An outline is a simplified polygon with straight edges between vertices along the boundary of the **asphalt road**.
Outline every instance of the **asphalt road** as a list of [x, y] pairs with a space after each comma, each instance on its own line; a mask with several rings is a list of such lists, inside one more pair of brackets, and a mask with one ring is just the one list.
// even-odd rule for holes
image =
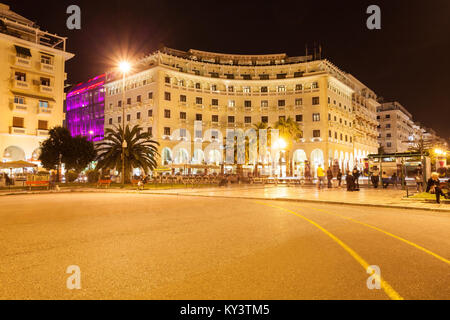
[[[0, 299], [397, 299], [450, 299], [450, 214], [411, 210], [367, 208], [292, 202], [236, 200], [215, 198], [165, 196], [137, 194], [71, 194], [31, 195], [0, 197]], [[81, 290], [70, 290], [66, 288], [67, 266], [78, 265], [81, 271]], [[369, 275], [366, 271], [368, 265], [378, 266], [381, 272], [381, 289], [368, 289], [367, 282]]]

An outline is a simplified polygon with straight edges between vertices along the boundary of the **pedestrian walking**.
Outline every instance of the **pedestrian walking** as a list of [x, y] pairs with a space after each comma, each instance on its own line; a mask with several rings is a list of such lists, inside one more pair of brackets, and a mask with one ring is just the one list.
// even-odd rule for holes
[[327, 174], [328, 188], [332, 188], [333, 173], [330, 167], [329, 169], [328, 167]]
[[398, 180], [397, 172], [396, 174], [395, 171], [391, 177], [391, 181], [394, 187], [397, 188]]
[[338, 186], [339, 188], [341, 187], [342, 179], [342, 173], [341, 169], [339, 169], [337, 175]]
[[351, 174], [349, 170], [347, 170], [346, 177], [346, 181], [347, 191], [349, 191], [351, 192], [355, 190], [355, 179], [353, 175]]
[[380, 174], [378, 167], [374, 167], [371, 178], [371, 181], [375, 189], [377, 189], [379, 184], [379, 172]]
[[386, 172], [384, 171], [383, 170], [382, 177], [382, 184], [384, 189], [386, 189], [389, 185], [389, 177], [388, 177]]
[[423, 177], [420, 171], [418, 170], [415, 176], [416, 185], [417, 189], [417, 192], [421, 193], [422, 191], [423, 193]]
[[439, 174], [437, 172], [433, 172], [431, 176], [427, 183], [427, 189], [426, 191], [432, 194], [436, 194], [436, 203], [440, 205], [440, 197], [443, 195], [445, 199], [449, 199], [448, 195], [444, 194], [440, 186]]
[[355, 166], [352, 172], [352, 174], [354, 178], [355, 188], [358, 189], [359, 189], [359, 183], [360, 171], [358, 170], [356, 166]]
[[318, 184], [318, 188], [319, 190], [324, 187], [323, 186], [325, 177], [325, 173], [321, 165], [319, 165], [317, 169]]

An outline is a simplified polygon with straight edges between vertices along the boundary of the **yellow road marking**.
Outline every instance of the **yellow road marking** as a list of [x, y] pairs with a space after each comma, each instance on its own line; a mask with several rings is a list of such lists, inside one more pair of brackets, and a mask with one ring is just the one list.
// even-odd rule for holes
[[[364, 269], [366, 272], [370, 265], [365, 260], [346, 244], [330, 232], [315, 222], [294, 211], [281, 207], [271, 205], [261, 202], [255, 202], [262, 205], [279, 209], [290, 213], [305, 220], [313, 225], [323, 232], [338, 244], [354, 258]], [[382, 288], [389, 298], [393, 300], [404, 300], [381, 276], [374, 274], [375, 279], [378, 280]]]
[[325, 210], [312, 207], [300, 206], [303, 208], [308, 208], [325, 213], [337, 216], [348, 220], [375, 230], [401, 241], [418, 249], [450, 265], [450, 260], [447, 259], [423, 247], [403, 238], [399, 236], [397, 236], [387, 231], [383, 230], [379, 228], [354, 219], [346, 216]]

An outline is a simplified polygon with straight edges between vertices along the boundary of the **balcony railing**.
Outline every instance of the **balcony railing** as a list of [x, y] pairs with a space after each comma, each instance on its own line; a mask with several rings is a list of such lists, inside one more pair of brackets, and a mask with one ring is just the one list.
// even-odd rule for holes
[[23, 67], [31, 67], [31, 59], [20, 57], [16, 56], [15, 61], [15, 65]]
[[40, 92], [42, 93], [49, 94], [53, 94], [53, 87], [48, 86], [44, 85], [40, 85]]
[[47, 129], [37, 129], [37, 136], [48, 136], [49, 132]]
[[29, 89], [30, 87], [29, 83], [25, 81], [18, 80], [14, 80], [14, 87], [20, 89]]
[[16, 127], [12, 126], [14, 127], [10, 127], [10, 134], [19, 134], [21, 135], [26, 134], [26, 129], [21, 127]]
[[40, 67], [41, 71], [49, 73], [53, 73], [54, 71], [54, 66], [50, 64], [42, 63], [40, 63]]
[[29, 107], [25, 104], [16, 103], [12, 103], [12, 108], [13, 106], [12, 110], [15, 112], [26, 113], [28, 108]]
[[52, 111], [52, 109], [51, 108], [38, 106], [38, 114], [41, 115], [51, 115]]

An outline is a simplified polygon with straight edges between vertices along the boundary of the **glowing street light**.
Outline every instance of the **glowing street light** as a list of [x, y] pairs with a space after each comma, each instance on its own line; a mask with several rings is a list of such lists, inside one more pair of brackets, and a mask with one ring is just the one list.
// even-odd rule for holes
[[120, 71], [125, 74], [126, 73], [128, 73], [131, 69], [131, 65], [130, 63], [126, 61], [122, 61], [121, 63], [120, 61], [119, 67]]
[[281, 138], [280, 138], [275, 142], [275, 146], [277, 149], [281, 149], [281, 150], [286, 148], [287, 146], [287, 144], [285, 140]]

